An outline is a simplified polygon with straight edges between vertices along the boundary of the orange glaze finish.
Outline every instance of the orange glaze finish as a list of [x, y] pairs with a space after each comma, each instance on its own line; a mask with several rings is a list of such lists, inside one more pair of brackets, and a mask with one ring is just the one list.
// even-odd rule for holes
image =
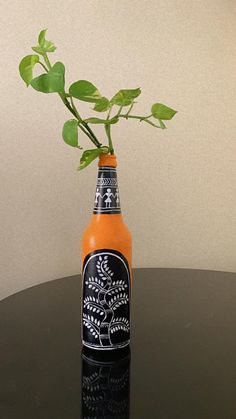
[[99, 161], [98, 166], [100, 167], [102, 166], [117, 167], [117, 163], [116, 156], [114, 155], [106, 155], [104, 154], [99, 156]]
[[124, 222], [121, 214], [93, 214], [91, 221], [89, 225], [85, 230], [83, 234], [82, 241], [82, 264], [83, 264], [85, 257], [90, 253], [96, 250], [103, 249], [107, 249], [116, 250], [123, 254], [127, 260], [129, 265], [130, 273], [131, 275], [132, 255], [132, 242], [131, 235], [127, 227]]

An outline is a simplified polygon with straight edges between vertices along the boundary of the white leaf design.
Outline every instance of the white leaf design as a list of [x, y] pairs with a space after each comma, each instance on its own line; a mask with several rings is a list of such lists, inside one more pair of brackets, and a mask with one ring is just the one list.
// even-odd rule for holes
[[[114, 312], [122, 306], [128, 303], [128, 295], [126, 290], [128, 286], [125, 281], [119, 278], [115, 280], [115, 274], [109, 266], [109, 260], [108, 255], [103, 256], [99, 255], [96, 259], [96, 273], [85, 280], [84, 284], [86, 285], [87, 289], [91, 290], [84, 299], [84, 306], [87, 310], [83, 315], [83, 324], [89, 331], [93, 340], [100, 339], [100, 329], [102, 325], [104, 332], [104, 326], [108, 318], [108, 312], [113, 313], [112, 318], [109, 324], [109, 334], [118, 333], [119, 331], [128, 332], [129, 328], [129, 323], [126, 318], [121, 316], [115, 319], [114, 316]], [[93, 313], [88, 317], [88, 312]], [[108, 310], [107, 303], [110, 307]], [[118, 312], [121, 313], [120, 309]]]

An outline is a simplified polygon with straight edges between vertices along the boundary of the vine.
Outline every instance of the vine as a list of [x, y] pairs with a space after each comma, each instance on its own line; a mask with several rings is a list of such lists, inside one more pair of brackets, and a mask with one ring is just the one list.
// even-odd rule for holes
[[[46, 39], [46, 29], [40, 32], [38, 38], [38, 45], [31, 48], [36, 54], [24, 56], [19, 65], [19, 71], [21, 77], [27, 85], [40, 92], [45, 93], [57, 93], [64, 104], [73, 117], [65, 122], [62, 131], [62, 136], [65, 143], [77, 149], [82, 150], [83, 148], [80, 143], [79, 130], [83, 132], [93, 144], [95, 148], [83, 151], [78, 169], [81, 170], [85, 168], [101, 154], [114, 154], [114, 148], [111, 130], [112, 125], [117, 124], [122, 117], [127, 120], [131, 119], [135, 119], [148, 124], [159, 129], [166, 129], [166, 125], [163, 121], [172, 119], [177, 112], [173, 109], [161, 103], [154, 103], [151, 107], [151, 113], [147, 115], [137, 115], [131, 114], [137, 98], [141, 93], [140, 87], [133, 89], [121, 89], [110, 99], [102, 95], [96, 86], [88, 80], [78, 80], [71, 85], [67, 91], [65, 88], [65, 67], [63, 63], [59, 61], [52, 64], [47, 54], [55, 52], [56, 48], [53, 42]], [[95, 117], [83, 118], [78, 110], [76, 99], [78, 101], [82, 101], [94, 104], [93, 111], [100, 113], [108, 112], [105, 117], [101, 118]], [[108, 141], [107, 145], [103, 144], [91, 127], [98, 124], [104, 125], [105, 132]], [[33, 73], [34, 67], [38, 64], [45, 71], [34, 79]], [[121, 113], [126, 108], [127, 112]]]

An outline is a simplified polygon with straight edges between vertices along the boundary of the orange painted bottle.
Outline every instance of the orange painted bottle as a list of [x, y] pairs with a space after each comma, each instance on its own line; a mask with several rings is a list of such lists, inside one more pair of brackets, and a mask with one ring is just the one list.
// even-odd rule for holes
[[123, 219], [121, 211], [116, 167], [117, 163], [115, 155], [101, 155], [99, 159], [97, 181], [93, 214], [91, 220], [82, 237], [82, 342], [85, 347], [98, 351], [112, 351], [124, 348], [130, 344], [130, 311], [132, 247], [131, 235]]

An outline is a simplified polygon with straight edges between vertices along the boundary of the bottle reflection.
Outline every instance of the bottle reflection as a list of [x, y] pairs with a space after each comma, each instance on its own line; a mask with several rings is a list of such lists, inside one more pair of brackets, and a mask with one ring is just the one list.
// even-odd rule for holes
[[95, 356], [92, 357], [83, 351], [82, 355], [82, 419], [129, 419], [129, 403], [130, 381], [130, 354], [129, 350], [126, 354], [115, 360], [105, 361], [95, 357]]

